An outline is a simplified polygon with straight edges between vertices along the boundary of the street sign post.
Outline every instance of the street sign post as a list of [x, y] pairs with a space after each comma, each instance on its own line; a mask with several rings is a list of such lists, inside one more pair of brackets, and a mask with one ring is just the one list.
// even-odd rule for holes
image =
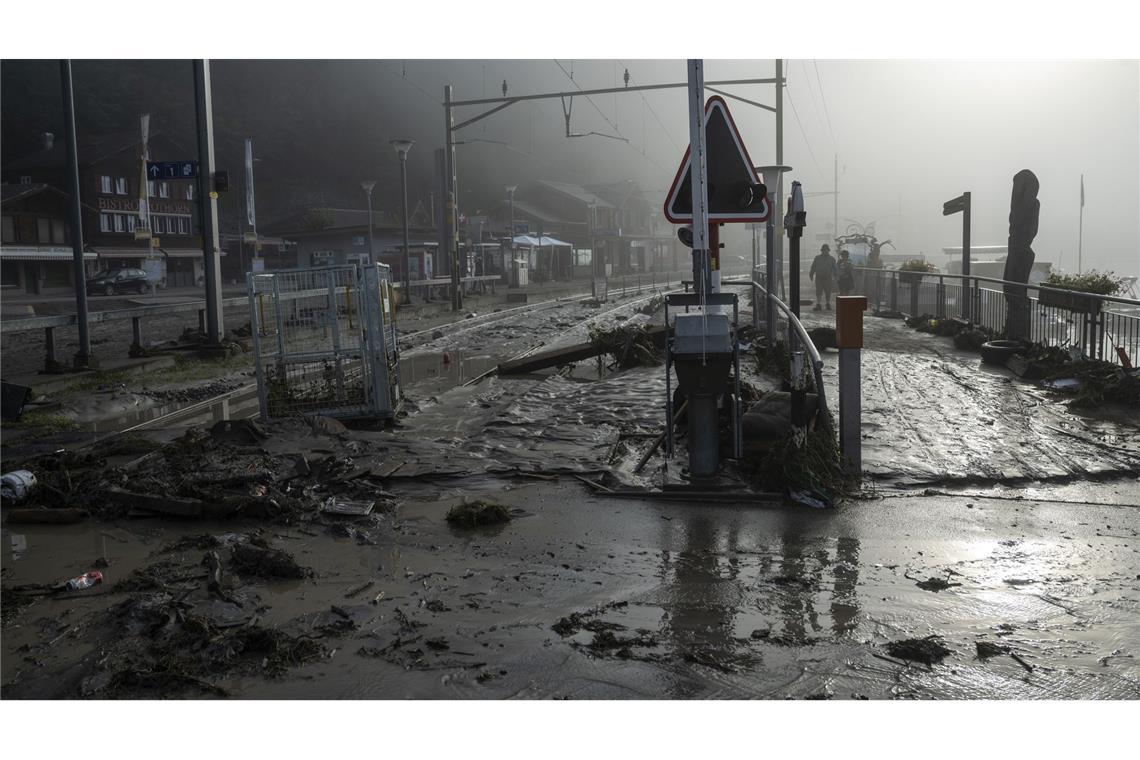
[[961, 195], [944, 203], [942, 215], [947, 216], [962, 212], [963, 220], [962, 274], [964, 278], [962, 282], [961, 293], [961, 315], [964, 319], [971, 320], [971, 315], [970, 290], [968, 286], [968, 279], [970, 271], [971, 194], [968, 190]]
[[195, 160], [187, 160], [183, 161], [171, 161], [165, 162], [147, 161], [147, 179], [152, 180], [188, 180], [197, 179], [199, 175], [199, 162]]
[[[708, 98], [705, 108], [704, 130], [707, 183], [708, 223], [743, 222], [763, 222], [769, 218], [770, 211], [767, 199], [767, 190], [757, 174], [724, 99], [718, 96]], [[691, 165], [691, 150], [687, 148], [666, 199], [664, 210], [665, 217], [672, 223], [684, 223], [693, 220]]]

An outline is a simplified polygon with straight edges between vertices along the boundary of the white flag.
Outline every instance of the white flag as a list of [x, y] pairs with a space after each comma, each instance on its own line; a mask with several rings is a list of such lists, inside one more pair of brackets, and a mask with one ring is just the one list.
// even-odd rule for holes
[[246, 173], [245, 182], [247, 221], [255, 235], [256, 233], [256, 223], [253, 170], [252, 138], [246, 138], [245, 143], [245, 169]]

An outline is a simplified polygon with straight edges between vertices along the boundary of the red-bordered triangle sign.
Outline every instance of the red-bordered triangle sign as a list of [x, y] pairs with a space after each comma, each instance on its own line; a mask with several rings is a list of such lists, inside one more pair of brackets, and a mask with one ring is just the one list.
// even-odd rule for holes
[[[761, 222], [769, 219], [769, 205], [760, 179], [723, 98], [714, 95], [707, 100], [705, 111], [705, 135], [709, 222]], [[691, 157], [687, 147], [667, 196], [663, 213], [671, 223], [684, 223], [692, 220]]]

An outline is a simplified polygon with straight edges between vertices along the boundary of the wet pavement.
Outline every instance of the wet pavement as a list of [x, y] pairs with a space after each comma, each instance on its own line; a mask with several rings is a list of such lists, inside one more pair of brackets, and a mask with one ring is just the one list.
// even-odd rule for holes
[[[38, 597], [5, 622], [2, 691], [9, 698], [98, 695], [96, 675], [121, 656], [117, 605], [148, 599], [122, 581], [163, 560], [179, 574], [187, 621], [206, 614], [223, 633], [236, 624], [289, 631], [318, 643], [321, 654], [272, 673], [227, 669], [208, 684], [240, 698], [1139, 698], [1140, 689], [1140, 479], [1135, 475], [1137, 428], [1120, 419], [1092, 420], [953, 349], [948, 340], [909, 332], [901, 323], [869, 318], [864, 356], [865, 462], [873, 488], [834, 509], [609, 499], [572, 477], [622, 476], [661, 424], [662, 370], [653, 367], [599, 376], [590, 361], [566, 377], [554, 372], [462, 385], [498, 356], [534, 347], [536, 334], [504, 321], [491, 332], [472, 330], [410, 352], [412, 411], [395, 430], [316, 435], [296, 424], [275, 426], [262, 446], [269, 458], [344, 456], [377, 475], [398, 504], [367, 517], [284, 524], [239, 518], [218, 522], [122, 519], [69, 526], [3, 526], [4, 588], [52, 582], [88, 571], [99, 556], [109, 560], [105, 585], [89, 596]], [[269, 542], [315, 573], [306, 579], [242, 578], [241, 598], [222, 611], [205, 587], [202, 549], [163, 550], [174, 538], [203, 534]], [[451, 506], [479, 497], [510, 507], [513, 520], [492, 528], [459, 531], [445, 520]], [[539, 340], [550, 346], [581, 339], [581, 313], [571, 305], [543, 315]], [[939, 665], [905, 661], [889, 654], [889, 643], [932, 636], [951, 652]], [[201, 696], [185, 683], [171, 687], [171, 696]], [[833, 386], [835, 353], [827, 352], [826, 381]], [[998, 646], [995, 656], [979, 656], [978, 644]]]

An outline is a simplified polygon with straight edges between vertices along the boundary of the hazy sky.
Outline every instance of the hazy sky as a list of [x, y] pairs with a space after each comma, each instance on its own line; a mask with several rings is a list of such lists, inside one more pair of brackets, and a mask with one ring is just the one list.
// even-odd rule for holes
[[[960, 245], [961, 217], [941, 217], [942, 203], [968, 189], [973, 195], [973, 245], [1006, 244], [1012, 175], [1026, 167], [1040, 179], [1041, 221], [1034, 247], [1038, 259], [1076, 270], [1080, 174], [1085, 174], [1084, 266], [1140, 275], [1140, 64], [1136, 61], [1012, 62], [788, 60], [783, 158], [808, 193], [832, 190], [834, 155], [839, 154], [840, 220], [875, 221], [879, 238], [892, 238], [902, 252], [921, 252], [943, 266], [942, 246]], [[628, 144], [600, 137], [566, 139], [562, 107], [557, 100], [517, 105], [464, 131], [465, 136], [508, 141], [512, 147], [470, 145], [468, 164], [487, 160], [549, 174], [557, 169], [576, 172], [585, 181], [613, 181], [631, 176], [663, 196], [687, 140], [684, 92], [672, 91], [574, 99], [572, 129], [626, 136]], [[455, 82], [457, 99], [497, 95], [505, 77], [513, 93], [619, 86], [626, 66], [635, 84], [682, 80], [683, 61], [392, 61], [392, 78], [402, 79], [411, 99], [435, 98], [445, 81]], [[734, 116], [757, 164], [775, 163], [774, 114], [730, 100]], [[706, 79], [772, 76], [773, 61], [706, 61]], [[833, 218], [832, 197], [809, 197], [809, 234], [822, 233]], [[769, 105], [775, 100], [772, 86], [756, 85], [734, 91]], [[476, 107], [461, 111], [458, 120], [479, 112]]]

